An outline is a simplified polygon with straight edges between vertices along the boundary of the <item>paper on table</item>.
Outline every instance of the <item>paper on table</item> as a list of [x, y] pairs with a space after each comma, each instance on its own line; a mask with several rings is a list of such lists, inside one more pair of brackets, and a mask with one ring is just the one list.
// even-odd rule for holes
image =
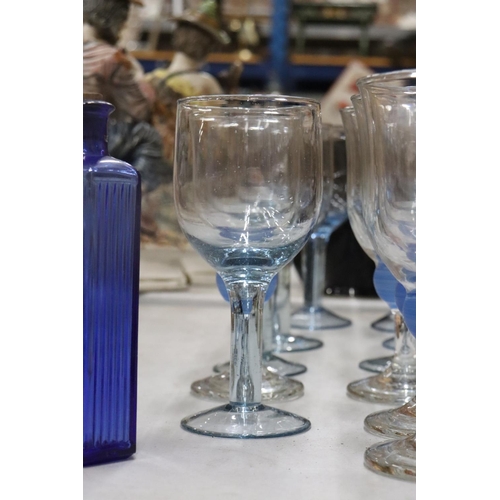
[[140, 263], [140, 272], [139, 289], [140, 293], [152, 291], [170, 291], [187, 289], [189, 283], [188, 278], [182, 269], [180, 262], [180, 256], [182, 251], [174, 247], [141, 246]]
[[216, 274], [214, 269], [191, 247], [181, 249], [169, 246], [143, 245], [141, 249], [140, 270], [140, 283], [139, 288], [140, 292], [157, 291], [169, 291], [186, 289], [191, 285], [216, 286]]
[[216, 271], [193, 249], [191, 248], [183, 252], [180, 262], [182, 268], [184, 272], [188, 277], [190, 283], [194, 285], [200, 285], [215, 286], [216, 282]]

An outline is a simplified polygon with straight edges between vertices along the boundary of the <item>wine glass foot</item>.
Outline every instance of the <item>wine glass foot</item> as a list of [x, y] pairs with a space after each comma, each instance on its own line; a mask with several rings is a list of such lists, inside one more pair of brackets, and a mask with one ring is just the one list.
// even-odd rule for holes
[[312, 331], [341, 328], [349, 326], [353, 323], [349, 319], [343, 318], [328, 310], [322, 307], [310, 307], [304, 306], [292, 314], [291, 319], [291, 327], [293, 328]]
[[371, 372], [380, 373], [387, 369], [390, 365], [393, 358], [393, 356], [386, 356], [384, 357], [374, 358], [361, 361], [358, 366], [362, 369]]
[[364, 455], [364, 463], [367, 468], [379, 474], [409, 481], [416, 481], [416, 440], [415, 435], [409, 437], [383, 442], [367, 448]]
[[395, 337], [391, 337], [383, 342], [382, 345], [383, 347], [394, 351], [395, 347]]
[[412, 398], [409, 402], [397, 408], [372, 413], [367, 416], [364, 421], [364, 427], [366, 431], [372, 434], [382, 436], [389, 438], [397, 438], [408, 437], [416, 433], [416, 398]]
[[190, 432], [213, 437], [238, 438], [246, 439], [253, 438], [266, 438], [288, 436], [304, 432], [310, 429], [311, 425], [310, 421], [292, 413], [261, 404], [249, 405], [237, 405], [229, 403], [185, 418], [181, 421], [181, 427]]
[[394, 318], [390, 311], [388, 314], [377, 320], [372, 323], [371, 326], [374, 329], [383, 332], [394, 333], [395, 328]]
[[273, 346], [275, 352], [283, 353], [284, 352], [293, 352], [306, 351], [315, 349], [320, 348], [324, 345], [322, 341], [315, 339], [301, 336], [297, 336], [289, 334], [281, 334], [276, 336]]
[[362, 401], [394, 405], [403, 405], [416, 395], [416, 378], [412, 377], [397, 377], [392, 375], [389, 367], [386, 371], [373, 376], [352, 382], [347, 387], [347, 392], [348, 396], [354, 399]]
[[[263, 365], [266, 366], [269, 371], [273, 373], [284, 377], [298, 375], [307, 371], [307, 367], [302, 364], [288, 361], [269, 353], [263, 355]], [[216, 364], [213, 369], [217, 373], [225, 372], [229, 371], [229, 362]]]
[[[262, 401], [290, 401], [300, 398], [304, 393], [304, 385], [299, 381], [272, 373], [267, 367], [263, 367], [262, 374], [262, 380], [261, 395]], [[229, 380], [230, 376], [228, 371], [224, 371], [197, 381], [193, 382], [191, 386], [191, 392], [196, 396], [206, 399], [229, 401]]]

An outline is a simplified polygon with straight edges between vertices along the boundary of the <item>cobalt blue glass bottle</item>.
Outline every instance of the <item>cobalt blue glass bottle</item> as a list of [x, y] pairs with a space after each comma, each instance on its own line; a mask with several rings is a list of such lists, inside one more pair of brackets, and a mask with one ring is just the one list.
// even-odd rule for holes
[[107, 154], [107, 130], [108, 118], [114, 107], [105, 101], [88, 100], [84, 97], [83, 108], [83, 394], [83, 465], [130, 457], [136, 449], [137, 364], [140, 213], [141, 194], [139, 173], [130, 165]]

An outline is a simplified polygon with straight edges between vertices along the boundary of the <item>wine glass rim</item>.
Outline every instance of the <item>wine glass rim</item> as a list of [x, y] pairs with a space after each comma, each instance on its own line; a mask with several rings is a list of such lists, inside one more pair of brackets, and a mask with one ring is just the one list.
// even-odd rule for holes
[[[390, 82], [398, 78], [402, 79], [405, 78], [416, 78], [416, 69], [415, 68], [411, 69], [398, 70], [382, 73], [376, 73], [359, 78], [356, 82], [358, 88], [365, 86], [384, 85], [384, 82]], [[397, 88], [396, 86], [391, 88]]]
[[417, 91], [415, 85], [396, 87], [374, 84], [369, 87], [369, 94], [381, 95], [385, 94], [390, 96], [397, 97], [404, 95], [412, 96], [416, 96]]
[[[320, 102], [316, 99], [307, 97], [276, 94], [206, 94], [208, 95], [192, 96], [181, 98], [177, 101], [177, 104], [186, 107], [191, 107], [197, 109], [210, 108], [209, 102], [219, 101], [238, 102], [256, 102], [263, 101], [281, 103], [289, 103], [293, 105], [301, 105], [301, 104], [320, 109]], [[241, 105], [235, 104], [224, 107], [224, 109], [234, 109], [241, 108]]]

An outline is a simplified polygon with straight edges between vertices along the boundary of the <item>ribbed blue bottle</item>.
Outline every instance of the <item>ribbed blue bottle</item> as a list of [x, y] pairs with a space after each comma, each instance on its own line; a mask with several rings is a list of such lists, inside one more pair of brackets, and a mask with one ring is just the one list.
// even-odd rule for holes
[[141, 190], [139, 173], [130, 165], [107, 154], [107, 130], [108, 118], [114, 107], [107, 102], [84, 99], [83, 106], [83, 463], [86, 465], [130, 457], [136, 450], [137, 364], [138, 330], [138, 298]]

